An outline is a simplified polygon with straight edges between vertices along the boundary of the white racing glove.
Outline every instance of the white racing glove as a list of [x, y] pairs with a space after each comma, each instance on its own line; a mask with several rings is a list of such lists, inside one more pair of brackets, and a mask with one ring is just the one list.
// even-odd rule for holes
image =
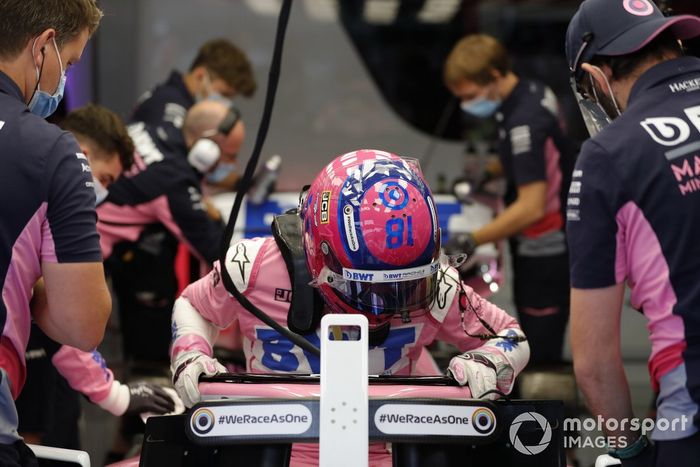
[[173, 383], [176, 390], [186, 407], [191, 407], [201, 399], [198, 386], [200, 375], [213, 376], [219, 373], [226, 373], [227, 369], [215, 359], [208, 356], [201, 352], [192, 350], [179, 354], [171, 366], [171, 370], [173, 374]]
[[[497, 354], [480, 351], [470, 351], [452, 358], [448, 367], [448, 372], [461, 386], [468, 385], [473, 398], [483, 398], [494, 400], [500, 396], [495, 393], [488, 393], [489, 391], [498, 390], [502, 387], [507, 386], [512, 379], [514, 371], [512, 367], [504, 358]], [[506, 383], [499, 386], [499, 382]]]

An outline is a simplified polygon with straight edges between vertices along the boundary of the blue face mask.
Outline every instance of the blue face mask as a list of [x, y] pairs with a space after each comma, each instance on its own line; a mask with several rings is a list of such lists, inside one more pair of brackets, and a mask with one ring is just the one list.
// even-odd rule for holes
[[211, 183], [216, 183], [220, 182], [230, 175], [229, 174], [236, 171], [236, 164], [232, 163], [220, 162], [217, 166], [215, 170], [211, 172], [206, 175], [206, 180]]
[[198, 102], [205, 100], [211, 100], [220, 102], [224, 104], [228, 107], [231, 107], [233, 104], [233, 100], [225, 96], [219, 92], [214, 90], [212, 84], [211, 78], [208, 72], [204, 76], [204, 83], [205, 93], [196, 95], [194, 99]]
[[[61, 70], [61, 75], [55, 93], [52, 95], [39, 89], [39, 83], [41, 76], [41, 71], [36, 67], [37, 83], [37, 87], [33, 96], [28, 105], [29, 110], [34, 114], [44, 118], [46, 118], [55, 112], [59, 104], [63, 98], [66, 80], [66, 75], [62, 63], [59, 51], [54, 37], [53, 41]], [[34, 54], [34, 46], [32, 51]]]
[[460, 106], [463, 111], [477, 118], [487, 118], [492, 116], [497, 110], [501, 104], [500, 100], [492, 100], [484, 98], [478, 98], [473, 100], [465, 102], [462, 102]]

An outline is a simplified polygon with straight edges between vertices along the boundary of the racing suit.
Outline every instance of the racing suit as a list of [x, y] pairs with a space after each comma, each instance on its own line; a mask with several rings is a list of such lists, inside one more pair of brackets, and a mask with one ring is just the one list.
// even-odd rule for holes
[[[512, 388], [513, 380], [526, 364], [529, 353], [527, 344], [501, 339], [483, 341], [466, 335], [465, 330], [471, 334], [482, 334], [485, 330], [475, 316], [476, 313], [500, 335], [514, 335], [520, 332], [516, 320], [499, 308], [483, 299], [459, 281], [457, 270], [450, 268], [440, 271], [437, 297], [431, 309], [411, 316], [411, 323], [402, 323], [399, 317], [392, 319], [390, 332], [384, 343], [368, 350], [369, 374], [407, 375], [416, 374], [417, 364], [424, 347], [435, 340], [443, 340], [457, 346], [461, 352], [477, 349], [500, 356], [515, 370], [508, 380], [499, 380], [498, 390], [508, 393]], [[173, 315], [173, 342], [170, 355], [173, 361], [183, 352], [198, 350], [211, 357], [211, 346], [216, 328], [223, 329], [237, 321], [240, 326], [248, 371], [254, 373], [318, 373], [320, 362], [317, 357], [304, 351], [261, 322], [241, 306], [226, 290], [220, 276], [218, 262], [209, 275], [188, 286], [176, 303]], [[227, 255], [227, 268], [233, 282], [243, 295], [282, 325], [286, 326], [291, 294], [290, 277], [279, 249], [273, 238], [266, 237], [240, 241], [231, 246]], [[300, 444], [293, 447], [292, 465], [318, 465], [318, 444]], [[370, 444], [370, 465], [391, 465], [391, 456], [384, 444]], [[464, 315], [464, 330], [461, 325], [460, 294], [468, 305]], [[304, 337], [319, 346], [320, 342], [317, 331]], [[206, 321], [205, 329], [198, 325], [203, 317]]]

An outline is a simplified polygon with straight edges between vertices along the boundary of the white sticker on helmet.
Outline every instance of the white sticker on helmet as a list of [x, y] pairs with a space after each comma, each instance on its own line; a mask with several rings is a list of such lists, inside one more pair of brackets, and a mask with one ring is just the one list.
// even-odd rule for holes
[[411, 268], [390, 270], [366, 270], [343, 268], [343, 277], [345, 280], [376, 283], [399, 282], [419, 279], [434, 275], [439, 269], [440, 265], [439, 260], [426, 265]]
[[348, 246], [350, 250], [354, 252], [359, 250], [359, 242], [357, 236], [354, 215], [354, 211], [351, 205], [346, 205], [343, 209], [344, 225]]
[[431, 196], [428, 196], [427, 199], [433, 225], [433, 232], [435, 240], [437, 240], [437, 234], [438, 228], [437, 217], [435, 207]]

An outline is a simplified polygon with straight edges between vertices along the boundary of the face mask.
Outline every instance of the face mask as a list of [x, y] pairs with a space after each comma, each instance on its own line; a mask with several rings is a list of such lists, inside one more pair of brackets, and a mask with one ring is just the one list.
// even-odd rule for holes
[[[37, 80], [37, 85], [33, 96], [28, 105], [29, 110], [34, 114], [44, 118], [46, 118], [55, 112], [63, 97], [66, 81], [66, 77], [59, 51], [54, 37], [53, 41], [61, 71], [61, 75], [55, 93], [52, 95], [39, 89], [39, 84], [41, 76], [41, 71], [35, 65]], [[34, 45], [31, 52], [34, 54]], [[43, 62], [41, 67], [43, 71]]]
[[107, 197], [109, 193], [108, 189], [103, 186], [99, 181], [99, 180], [93, 177], [93, 182], [96, 199], [96, 206], [102, 203]]
[[197, 95], [195, 100], [198, 102], [205, 100], [211, 100], [220, 102], [224, 104], [228, 107], [232, 106], [233, 102], [232, 99], [226, 97], [220, 93], [213, 90], [210, 76], [207, 72], [204, 76], [204, 86], [205, 92]]
[[493, 115], [500, 106], [501, 104], [500, 100], [492, 100], [484, 98], [478, 98], [473, 100], [461, 103], [460, 106], [463, 111], [477, 118], [487, 118]]
[[217, 183], [223, 180], [236, 170], [236, 163], [222, 163], [224, 162], [218, 164], [215, 170], [210, 173], [206, 175], [206, 180], [210, 183]]

